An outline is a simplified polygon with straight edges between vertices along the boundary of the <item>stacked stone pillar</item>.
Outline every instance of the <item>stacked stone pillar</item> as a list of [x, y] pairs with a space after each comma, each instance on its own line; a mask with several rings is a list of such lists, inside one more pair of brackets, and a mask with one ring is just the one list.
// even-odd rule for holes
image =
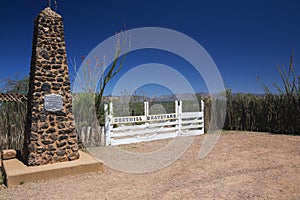
[[72, 113], [72, 98], [70, 90], [70, 81], [69, 77], [66, 53], [66, 48], [63, 23], [61, 16], [47, 7], [39, 13], [35, 21], [34, 28], [34, 33], [30, 73], [30, 83], [28, 95], [28, 104], [27, 119], [25, 127], [25, 136], [24, 141], [23, 156], [26, 164], [30, 166], [42, 165], [52, 163], [75, 160], [79, 158], [78, 147], [78, 137], [76, 133], [73, 114]]

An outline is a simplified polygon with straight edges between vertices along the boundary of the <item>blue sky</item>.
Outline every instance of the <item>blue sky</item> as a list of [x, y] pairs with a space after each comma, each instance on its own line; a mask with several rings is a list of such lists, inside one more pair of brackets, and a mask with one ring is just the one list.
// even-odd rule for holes
[[[293, 48], [295, 52], [295, 58], [294, 62], [297, 75], [300, 75], [300, 0], [268, 0], [264, 1], [254, 0], [249, 1], [219, 0], [190, 0], [182, 1], [154, 0], [150, 1], [132, 0], [122, 1], [118, 0], [112, 1], [108, 0], [62, 1], [58, 0], [57, 12], [63, 16], [68, 58], [77, 60], [77, 64], [81, 64], [81, 56], [85, 56], [98, 44], [122, 29], [125, 22], [127, 29], [143, 27], [162, 27], [172, 29], [183, 33], [194, 39], [205, 48], [216, 64], [227, 85], [235, 92], [264, 93], [256, 81], [256, 76], [259, 75], [264, 83], [271, 86], [272, 81], [280, 83], [280, 78], [276, 68], [276, 64], [284, 64], [288, 66], [290, 54]], [[0, 66], [1, 70], [0, 79], [12, 78], [18, 75], [23, 76], [29, 74], [33, 27], [33, 20], [37, 15], [47, 4], [47, 0], [21, 0], [13, 1], [5, 0], [1, 2], [0, 13], [1, 33], [0, 42]], [[181, 67], [189, 64], [174, 55], [158, 51], [132, 52], [126, 61], [122, 72], [112, 83], [128, 70], [134, 66], [149, 62], [159, 62], [173, 67], [188, 76], [197, 91], [205, 91], [205, 85], [199, 77], [193, 77], [193, 69], [186, 70]], [[72, 74], [72, 67], [69, 61], [69, 67]]]

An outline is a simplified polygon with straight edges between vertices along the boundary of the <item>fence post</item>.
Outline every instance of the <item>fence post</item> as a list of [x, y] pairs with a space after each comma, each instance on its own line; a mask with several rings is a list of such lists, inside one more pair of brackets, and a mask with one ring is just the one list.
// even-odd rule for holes
[[179, 101], [175, 100], [175, 107], [176, 121], [176, 132], [178, 135], [178, 137], [180, 133], [179, 132], [179, 115], [178, 102]]
[[101, 126], [99, 127], [100, 131], [100, 144], [101, 146], [105, 146], [106, 144], [105, 131], [105, 127], [103, 126]]
[[111, 145], [111, 132], [110, 117], [108, 109], [108, 105], [106, 104], [104, 105], [105, 121], [105, 136], [106, 140], [105, 144], [106, 146]]
[[182, 123], [181, 125], [182, 118], [181, 120], [182, 116], [182, 102], [180, 99], [178, 107], [178, 125], [179, 135], [182, 135], [181, 130], [181, 129]]
[[201, 102], [201, 111], [203, 114], [202, 121], [203, 121], [202, 125], [203, 125], [202, 131], [203, 129], [203, 134], [205, 131], [205, 122], [206, 118], [205, 117], [205, 112], [204, 114], [205, 110], [205, 103], [202, 99]]
[[86, 146], [89, 147], [90, 147], [92, 142], [91, 139], [91, 127], [89, 126], [87, 127], [86, 138]]
[[113, 103], [111, 101], [109, 104], [109, 115], [112, 116], [113, 114]]
[[149, 102], [144, 102], [144, 115], [147, 116], [149, 115]]

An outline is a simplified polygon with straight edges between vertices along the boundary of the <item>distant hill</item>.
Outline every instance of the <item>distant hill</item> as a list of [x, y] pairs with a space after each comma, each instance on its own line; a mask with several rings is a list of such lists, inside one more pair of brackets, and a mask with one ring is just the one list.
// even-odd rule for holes
[[[205, 98], [206, 97], [211, 97], [209, 96], [216, 97], [220, 95], [218, 94], [212, 94], [204, 92], [198, 92], [200, 93], [193, 94], [189, 93], [175, 94], [163, 95], [156, 97], [134, 96], [134, 99], [137, 101], [166, 101], [185, 100], [194, 100], [195, 96], [200, 96]], [[104, 99], [104, 101], [115, 100], [117, 100], [121, 98], [124, 98], [124, 96], [105, 96]], [[263, 97], [267, 94], [252, 94], [251, 95]], [[233, 96], [235, 96], [239, 94], [245, 95], [248, 93], [232, 93]], [[130, 97], [131, 99], [133, 98], [131, 97]]]

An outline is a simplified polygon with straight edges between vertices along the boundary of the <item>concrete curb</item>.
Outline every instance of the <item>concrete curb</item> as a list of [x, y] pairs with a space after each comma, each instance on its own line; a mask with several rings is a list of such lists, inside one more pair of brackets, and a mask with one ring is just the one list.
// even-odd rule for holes
[[28, 166], [24, 165], [24, 163], [17, 159], [3, 160], [3, 170], [6, 176], [6, 183], [8, 187], [18, 185], [25, 183], [30, 182], [41, 180], [47, 180], [53, 178], [57, 178], [68, 175], [80, 174], [84, 173], [93, 172], [103, 172], [103, 163], [93, 157], [89, 154], [81, 151], [79, 151], [80, 157], [78, 160], [72, 161], [62, 162], [53, 164], [49, 164], [40, 166]]

